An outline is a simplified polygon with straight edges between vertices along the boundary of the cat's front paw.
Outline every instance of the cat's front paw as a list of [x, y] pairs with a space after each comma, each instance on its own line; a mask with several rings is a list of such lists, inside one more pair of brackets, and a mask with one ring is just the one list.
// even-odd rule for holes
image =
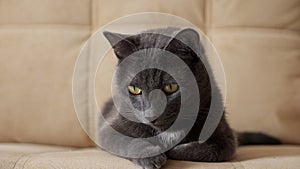
[[160, 168], [166, 163], [167, 159], [166, 155], [164, 153], [156, 156], [144, 158], [141, 158], [131, 159], [132, 162], [140, 166], [144, 169], [158, 169]]

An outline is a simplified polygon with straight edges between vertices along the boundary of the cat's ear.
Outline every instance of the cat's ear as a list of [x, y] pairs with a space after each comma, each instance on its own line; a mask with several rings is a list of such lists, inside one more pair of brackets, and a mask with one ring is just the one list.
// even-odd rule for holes
[[[177, 49], [179, 51], [183, 51], [187, 48], [184, 47], [187, 46], [195, 52], [198, 57], [200, 56], [203, 51], [203, 47], [200, 41], [200, 37], [197, 31], [191, 28], [185, 28], [187, 29], [183, 29], [177, 32], [175, 36], [171, 39], [168, 45], [168, 49], [169, 48]], [[185, 46], [183, 46], [178, 44], [178, 40], [182, 42]], [[188, 57], [187, 55], [186, 57]]]
[[103, 34], [107, 40], [108, 40], [112, 47], [115, 53], [118, 58], [119, 59], [123, 59], [135, 51], [137, 47], [136, 46], [134, 43], [134, 41], [129, 37], [131, 36], [127, 35], [116, 33], [105, 31]]
[[200, 40], [199, 34], [194, 29], [190, 28], [186, 28], [186, 29], [181, 30], [176, 34], [174, 38], [176, 38], [176, 39], [181, 41], [186, 45], [192, 48], [196, 45], [199, 46], [196, 44], [199, 44]]

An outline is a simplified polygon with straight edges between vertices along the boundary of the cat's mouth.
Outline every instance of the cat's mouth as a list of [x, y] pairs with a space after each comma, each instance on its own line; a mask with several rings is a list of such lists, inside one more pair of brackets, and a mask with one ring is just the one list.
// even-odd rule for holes
[[145, 124], [153, 128], [154, 129], [161, 131], [164, 127], [164, 125], [162, 125], [162, 123], [157, 122], [157, 119], [154, 120], [150, 122], [146, 123]]
[[162, 131], [160, 130], [164, 130], [170, 127], [172, 124], [170, 124], [167, 122], [158, 118], [146, 124], [147, 125], [151, 126], [153, 128]]
[[147, 125], [155, 125], [157, 123], [158, 119], [156, 119], [151, 121], [147, 120], [144, 120], [141, 122]]

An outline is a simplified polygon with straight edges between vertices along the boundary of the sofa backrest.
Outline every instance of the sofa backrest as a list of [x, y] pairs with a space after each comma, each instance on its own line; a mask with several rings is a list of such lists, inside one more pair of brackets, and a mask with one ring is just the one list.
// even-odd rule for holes
[[[96, 0], [25, 0], [21, 1], [11, 0], [1, 0], [0, 6], [0, 142], [23, 142], [78, 146], [92, 146], [92, 142], [81, 128], [72, 104], [72, 76], [76, 59], [83, 44], [98, 28], [119, 17], [138, 12], [163, 12], [179, 16], [188, 20], [201, 29], [210, 39], [218, 51], [224, 66], [227, 82], [227, 97], [226, 104], [228, 112], [227, 116], [233, 128], [239, 131], [262, 131], [278, 137], [286, 143], [300, 143], [300, 137], [299, 133], [300, 125], [300, 8], [299, 0], [267, 0], [263, 1], [255, 0], [234, 0], [230, 1], [206, 0], [169, 0], [159, 1], [137, 0], [126, 2], [119, 0], [102, 1]], [[111, 90], [96, 90], [98, 95], [104, 96], [98, 101], [102, 104]], [[96, 87], [103, 88], [108, 88], [104, 80]], [[90, 116], [87, 109], [87, 121], [93, 123], [94, 117]], [[111, 70], [111, 66], [107, 65], [107, 70]], [[110, 77], [103, 75], [103, 79]], [[113, 64], [115, 59], [110, 59]]]

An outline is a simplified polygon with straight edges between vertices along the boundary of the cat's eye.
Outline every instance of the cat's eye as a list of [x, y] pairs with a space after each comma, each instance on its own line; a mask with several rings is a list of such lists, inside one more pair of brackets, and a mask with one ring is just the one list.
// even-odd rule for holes
[[164, 88], [163, 88], [166, 93], [170, 94], [176, 92], [178, 89], [178, 85], [176, 84], [167, 84], [169, 85], [165, 85]]
[[141, 94], [142, 90], [139, 88], [135, 86], [129, 85], [128, 88], [129, 92], [134, 95], [138, 95]]

